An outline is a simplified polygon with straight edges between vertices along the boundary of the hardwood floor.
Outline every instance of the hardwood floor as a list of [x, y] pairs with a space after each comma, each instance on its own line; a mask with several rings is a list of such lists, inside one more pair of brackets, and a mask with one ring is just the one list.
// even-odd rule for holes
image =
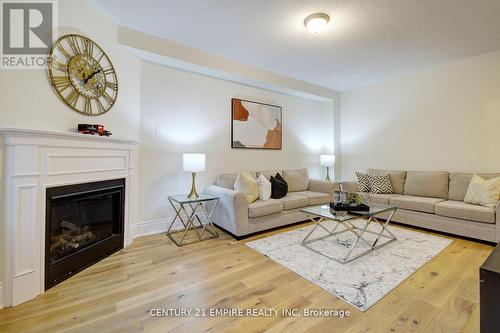
[[[203, 332], [439, 332], [479, 332], [478, 279], [478, 268], [492, 250], [492, 246], [456, 238], [451, 245], [369, 310], [363, 313], [333, 295], [244, 245], [246, 241], [270, 235], [285, 230], [303, 226], [299, 225], [271, 232], [239, 242], [224, 234], [219, 238], [178, 248], [163, 234], [138, 238], [132, 245], [80, 273], [33, 300], [12, 308], [0, 310], [0, 331], [5, 332]], [[202, 318], [190, 316], [178, 317], [151, 317], [149, 310], [154, 308], [254, 308], [259, 309], [306, 308], [349, 309], [352, 315], [343, 319], [323, 317], [305, 318], [275, 316], [254, 318], [250, 317], [220, 317]]]

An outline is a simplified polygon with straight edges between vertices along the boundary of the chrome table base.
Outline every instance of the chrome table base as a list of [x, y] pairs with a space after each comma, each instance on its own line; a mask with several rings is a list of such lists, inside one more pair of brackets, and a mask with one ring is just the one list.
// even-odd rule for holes
[[[339, 219], [333, 219], [322, 217], [311, 218], [310, 220], [315, 223], [314, 227], [306, 236], [300, 244], [312, 251], [325, 256], [342, 264], [348, 263], [360, 257], [372, 252], [385, 246], [397, 239], [391, 231], [387, 228], [396, 211], [395, 206], [391, 211], [389, 218], [385, 222], [378, 219], [373, 215], [368, 216], [360, 216], [360, 218], [353, 220], [357, 221], [364, 220], [365, 222], [364, 226], [360, 228], [351, 223], [352, 219], [345, 220]], [[351, 233], [355, 236], [352, 246], [350, 246], [348, 254], [342, 259], [336, 258], [326, 252], [317, 250], [311, 247], [310, 244], [316, 242], [326, 239], [330, 237], [334, 237], [338, 240], [340, 239], [336, 236], [347, 232]], [[353, 255], [353, 251], [360, 242], [365, 243], [369, 248], [363, 252]], [[320, 228], [327, 232], [327, 235], [315, 238], [310, 238], [311, 236], [317, 228]], [[380, 232], [375, 232], [367, 229], [372, 223], [376, 223], [381, 226]], [[322, 223], [327, 221], [332, 221], [336, 223], [332, 230], [328, 230]], [[365, 233], [374, 234], [378, 236], [373, 241], [369, 241], [364, 237]], [[340, 231], [336, 231], [341, 224], [345, 229]], [[387, 241], [380, 243], [380, 242], [383, 237]], [[367, 217], [369, 219], [362, 219], [363, 217]]]
[[[219, 199], [215, 198], [209, 201], [215, 201], [212, 208], [208, 212], [205, 201], [180, 202], [170, 197], [168, 199], [176, 214], [168, 229], [167, 230], [166, 235], [179, 247], [199, 241], [218, 237], [219, 235], [213, 223], [212, 216], [218, 204]], [[197, 240], [188, 242], [184, 242], [187, 234], [189, 230], [193, 230], [197, 237]], [[178, 219], [182, 223], [183, 229], [174, 231], [170, 231]], [[179, 241], [173, 236], [176, 234], [181, 234]], [[209, 236], [203, 237], [205, 233], [211, 234]], [[206, 223], [202, 223], [202, 219], [206, 219]]]

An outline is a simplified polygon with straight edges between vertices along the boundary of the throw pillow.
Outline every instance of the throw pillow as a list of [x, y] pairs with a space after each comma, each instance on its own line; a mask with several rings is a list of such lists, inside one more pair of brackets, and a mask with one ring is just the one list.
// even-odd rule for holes
[[276, 172], [275, 178], [279, 179], [278, 180], [287, 184], [287, 189], [288, 187], [288, 183], [286, 181], [279, 172], [277, 174]]
[[370, 179], [368, 174], [359, 172], [357, 172], [355, 173], [358, 181], [359, 192], [370, 192]]
[[234, 186], [234, 191], [245, 194], [248, 203], [252, 203], [259, 198], [259, 191], [257, 181], [250, 173], [246, 172], [241, 172], [237, 177]]
[[486, 180], [477, 175], [474, 175], [471, 180], [466, 193], [464, 201], [466, 203], [481, 205], [486, 207], [495, 208], [498, 203], [500, 199], [500, 177], [495, 178]]
[[275, 199], [279, 199], [285, 197], [288, 191], [288, 185], [286, 182], [278, 172], [275, 177], [271, 176], [271, 181], [270, 179], [271, 185], [271, 198]]
[[269, 200], [271, 196], [271, 190], [272, 186], [270, 181], [262, 174], [261, 174], [257, 180], [257, 182], [259, 190], [259, 199], [262, 200]]
[[389, 174], [370, 174], [369, 177], [370, 183], [371, 193], [378, 194], [391, 194], [393, 193], [393, 189], [391, 184], [391, 180]]

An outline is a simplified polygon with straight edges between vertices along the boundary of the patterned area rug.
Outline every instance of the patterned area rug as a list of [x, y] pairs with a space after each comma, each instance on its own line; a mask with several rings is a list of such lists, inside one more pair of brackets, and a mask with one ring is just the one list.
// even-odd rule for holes
[[[448, 246], [453, 240], [441, 237], [392, 226], [388, 228], [398, 239], [373, 252], [345, 264], [341, 264], [304, 247], [299, 244], [313, 227], [312, 225], [302, 228], [246, 243], [251, 248], [263, 254], [349, 303], [362, 311], [366, 311], [426, 263]], [[345, 232], [337, 238], [333, 237], [308, 245], [315, 249], [323, 251], [336, 258], [342, 258], [347, 252], [347, 246], [353, 243], [352, 234]], [[317, 228], [312, 235], [313, 239], [327, 234], [321, 228]], [[357, 251], [361, 252], [368, 247], [360, 241]], [[335, 222], [327, 222], [323, 224], [330, 230], [335, 226]], [[380, 231], [380, 227], [372, 224], [369, 229], [373, 232]], [[362, 225], [363, 221], [359, 220], [352, 223], [358, 226]], [[369, 240], [374, 234], [365, 234]]]

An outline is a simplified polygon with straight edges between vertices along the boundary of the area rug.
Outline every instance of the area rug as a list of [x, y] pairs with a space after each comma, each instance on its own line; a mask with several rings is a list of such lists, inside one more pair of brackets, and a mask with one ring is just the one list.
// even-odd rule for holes
[[[299, 244], [314, 226], [313, 225], [245, 243], [250, 247], [337, 296], [362, 311], [366, 311], [401, 283], [448, 246], [453, 240], [393, 226], [389, 227], [391, 232], [396, 236], [397, 240], [373, 252], [345, 264], [341, 264], [304, 247]], [[323, 251], [336, 258], [340, 258], [345, 255], [348, 247], [353, 241], [352, 234], [346, 233], [339, 235], [338, 239], [331, 237], [309, 245], [314, 249]], [[317, 228], [312, 235], [313, 239], [327, 234], [321, 228]], [[380, 231], [380, 227], [372, 224], [368, 230], [375, 232]], [[335, 226], [335, 222], [322, 223], [330, 230]], [[360, 242], [359, 253], [368, 247]], [[352, 222], [356, 225], [361, 225], [362, 219]], [[366, 234], [368, 239], [376, 235]]]

